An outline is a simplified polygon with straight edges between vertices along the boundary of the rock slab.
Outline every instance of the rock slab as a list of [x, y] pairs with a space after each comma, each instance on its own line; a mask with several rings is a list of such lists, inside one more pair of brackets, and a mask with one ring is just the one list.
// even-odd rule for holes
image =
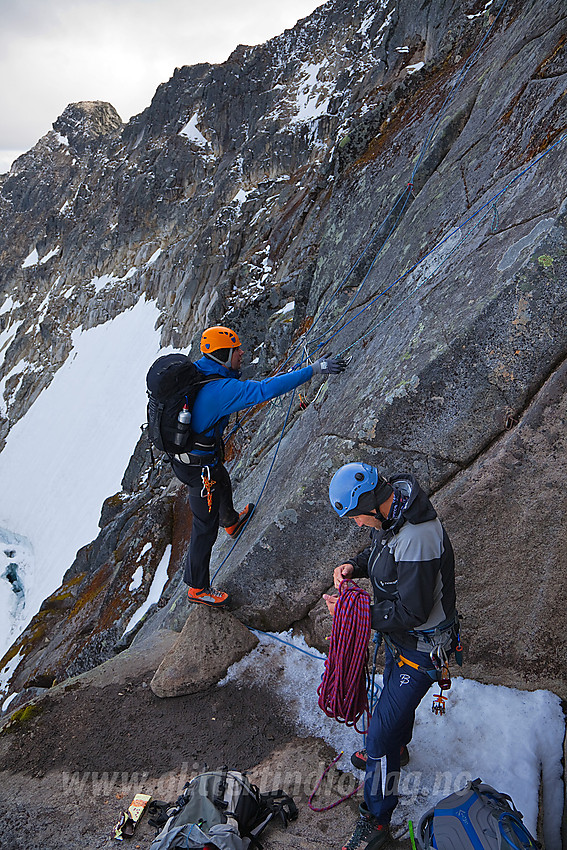
[[231, 665], [239, 660], [256, 646], [259, 639], [231, 613], [204, 605], [196, 605], [190, 613], [178, 639], [163, 659], [150, 684], [153, 693], [160, 698], [179, 696], [196, 693], [210, 688], [222, 679]]

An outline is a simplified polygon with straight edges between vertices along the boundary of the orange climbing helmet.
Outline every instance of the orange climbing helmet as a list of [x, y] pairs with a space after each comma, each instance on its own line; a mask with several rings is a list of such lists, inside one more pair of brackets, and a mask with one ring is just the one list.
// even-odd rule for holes
[[[237, 333], [229, 328], [222, 326], [217, 326], [206, 329], [203, 333], [201, 338], [200, 347], [201, 352], [224, 365], [227, 360], [229, 361], [233, 349], [241, 347], [241, 343]], [[227, 353], [229, 357], [215, 356], [213, 352]]]

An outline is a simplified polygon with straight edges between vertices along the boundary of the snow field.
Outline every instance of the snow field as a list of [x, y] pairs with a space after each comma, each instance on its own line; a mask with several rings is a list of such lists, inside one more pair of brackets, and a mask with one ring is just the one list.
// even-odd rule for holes
[[[432, 695], [438, 691], [433, 687], [418, 708], [410, 752], [410, 764], [400, 772], [400, 802], [394, 813], [393, 832], [398, 837], [405, 832], [409, 818], [417, 826], [420, 816], [440, 799], [464, 787], [468, 780], [477, 778], [510, 795], [533, 835], [537, 834], [538, 794], [541, 780], [544, 806], [544, 834], [546, 850], [561, 850], [560, 830], [563, 807], [562, 757], [565, 722], [559, 697], [548, 691], [521, 691], [501, 686], [484, 685], [470, 679], [454, 678], [448, 697], [446, 714], [438, 717], [431, 712]], [[220, 686], [229, 681], [236, 681], [242, 686], [258, 683], [268, 687], [284, 702], [300, 733], [320, 737], [332, 746], [337, 753], [344, 751], [337, 768], [364, 777], [350, 765], [350, 754], [364, 745], [362, 736], [352, 729], [327, 717], [317, 706], [317, 691], [324, 668], [324, 656], [290, 633], [280, 635], [293, 646], [284, 645], [268, 635], [258, 634], [260, 642], [256, 649], [230, 668]], [[337, 799], [336, 789], [325, 799], [324, 782], [314, 804], [324, 806]], [[341, 793], [348, 793], [355, 788], [354, 779], [351, 783], [338, 782]]]
[[[57, 588], [79, 549], [97, 537], [101, 505], [106, 498], [120, 490], [121, 480], [146, 418], [145, 373], [159, 352], [160, 333], [154, 329], [159, 313], [156, 305], [141, 298], [136, 305], [105, 324], [85, 331], [81, 327], [72, 334], [73, 348], [66, 361], [24, 417], [13, 426], [0, 457], [0, 527], [3, 531], [0, 564], [0, 657], [38, 610], [43, 600]], [[17, 598], [13, 584], [6, 580], [6, 561], [17, 564], [17, 575], [24, 593]], [[17, 549], [12, 559], [4, 553]]]

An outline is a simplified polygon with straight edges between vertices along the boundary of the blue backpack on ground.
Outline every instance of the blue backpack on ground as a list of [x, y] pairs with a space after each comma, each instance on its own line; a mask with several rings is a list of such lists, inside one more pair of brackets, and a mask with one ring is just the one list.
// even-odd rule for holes
[[541, 846], [532, 836], [523, 823], [522, 814], [517, 810], [509, 796], [476, 779], [467, 783], [465, 788], [441, 800], [421, 817], [416, 834], [417, 843], [422, 850], [433, 848], [440, 850], [535, 850]]

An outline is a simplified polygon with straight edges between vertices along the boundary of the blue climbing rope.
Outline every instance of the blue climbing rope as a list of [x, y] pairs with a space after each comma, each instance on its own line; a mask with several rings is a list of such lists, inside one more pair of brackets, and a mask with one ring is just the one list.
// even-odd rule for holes
[[[346, 322], [325, 341], [324, 346], [329, 345], [331, 339], [351, 324], [357, 318], [369, 309], [398, 283], [412, 273], [429, 257], [484, 211], [488, 209], [489, 216], [491, 207], [493, 216], [497, 200], [514, 184], [555, 148], [567, 140], [567, 133], [565, 133], [552, 144], [478, 209], [461, 224], [444, 237], [418, 261], [372, 299], [352, 317]], [[449, 258], [482, 222], [487, 216], [486, 214], [459, 242], [423, 281], [412, 290], [410, 294], [379, 323], [380, 324], [394, 312], [432, 276]], [[366, 332], [355, 340], [352, 344], [343, 349], [338, 353], [342, 354], [359, 343], [370, 332]]]
[[302, 648], [295, 645], [288, 641], [287, 641], [275, 634], [252, 627], [248, 627], [249, 631], [267, 636], [285, 645], [318, 661], [324, 661], [326, 660], [325, 656], [315, 655]]
[[[279, 439], [276, 445], [276, 449], [259, 495], [255, 503], [254, 514], [256, 512], [265, 490], [276, 460], [292, 408], [295, 397], [296, 390], [293, 390]], [[213, 582], [222, 567], [226, 562], [241, 538], [239, 536], [235, 541], [215, 572], [212, 580]]]
[[406, 188], [396, 199], [383, 221], [375, 230], [369, 241], [326, 302], [318, 311], [310, 327], [277, 370], [276, 375], [291, 361], [301, 347], [305, 347], [316, 326], [329, 309], [332, 303], [344, 289], [348, 281], [376, 240], [400, 202], [403, 201], [403, 205], [357, 289], [346, 306], [328, 330], [311, 342], [321, 342], [309, 354], [309, 359], [327, 345], [332, 336], [327, 336], [348, 313], [358, 296], [376, 263], [386, 246], [404, 212], [412, 194], [415, 176], [420, 165], [433, 142], [436, 133], [450, 105], [458, 93], [466, 76], [475, 63], [498, 20], [506, 7], [508, 0], [504, 0], [493, 20], [480, 42], [456, 75], [445, 99], [421, 145], [421, 149]]

